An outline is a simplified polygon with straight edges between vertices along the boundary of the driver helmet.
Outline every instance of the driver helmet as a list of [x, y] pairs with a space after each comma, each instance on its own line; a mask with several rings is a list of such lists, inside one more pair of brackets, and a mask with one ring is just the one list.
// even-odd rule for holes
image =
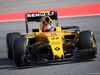
[[46, 31], [49, 30], [47, 31], [53, 30], [54, 26], [53, 28], [53, 22], [49, 16], [47, 16], [45, 17], [43, 23], [44, 21], [43, 25], [42, 29], [44, 30], [42, 31]]
[[43, 25], [43, 29], [44, 31], [49, 30], [53, 30], [53, 25], [50, 23], [52, 22], [48, 23], [44, 23]]

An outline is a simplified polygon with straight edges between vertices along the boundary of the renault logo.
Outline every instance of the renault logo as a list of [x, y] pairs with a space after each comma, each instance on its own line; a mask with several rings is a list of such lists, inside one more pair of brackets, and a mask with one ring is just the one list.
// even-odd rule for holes
[[58, 51], [61, 49], [58, 47], [56, 47], [55, 50]]

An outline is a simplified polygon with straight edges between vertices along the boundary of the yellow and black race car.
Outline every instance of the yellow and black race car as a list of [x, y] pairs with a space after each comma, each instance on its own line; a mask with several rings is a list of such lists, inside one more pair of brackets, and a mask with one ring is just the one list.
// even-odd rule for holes
[[[57, 13], [56, 11], [44, 11], [46, 12], [36, 13], [30, 13], [26, 14], [26, 21], [25, 19], [26, 25], [26, 33], [22, 33], [22, 34], [18, 32], [8, 33], [6, 37], [7, 42], [8, 58], [10, 59], [14, 59], [15, 63], [18, 67], [23, 66], [29, 65], [31, 63], [49, 62], [58, 61], [76, 60], [91, 59], [95, 58], [97, 56], [97, 52], [96, 41], [93, 32], [89, 30], [81, 31], [80, 32], [80, 28], [77, 26], [58, 26], [58, 22]], [[36, 29], [32, 29], [32, 33], [28, 33], [28, 22], [33, 22], [31, 21], [40, 22], [40, 28]], [[55, 21], [56, 26], [53, 25], [53, 22]]]

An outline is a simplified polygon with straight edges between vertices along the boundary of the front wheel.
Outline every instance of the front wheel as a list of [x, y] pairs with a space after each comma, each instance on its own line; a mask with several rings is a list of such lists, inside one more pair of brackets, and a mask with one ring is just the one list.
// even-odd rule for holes
[[9, 59], [13, 59], [13, 50], [14, 40], [19, 37], [20, 37], [20, 33], [18, 32], [14, 32], [12, 33], [8, 33], [6, 37], [6, 42], [7, 46], [8, 56]]
[[79, 41], [78, 46], [80, 50], [85, 49], [83, 50], [87, 50], [87, 52], [88, 52], [90, 57], [92, 58], [96, 57], [97, 53], [96, 41], [94, 35], [92, 31], [88, 30], [80, 32], [79, 37]]
[[14, 58], [15, 64], [19, 67], [28, 65], [30, 64], [26, 61], [28, 60], [25, 60], [25, 57], [27, 53], [27, 47], [28, 41], [26, 40], [29, 40], [23, 37], [15, 39], [14, 46]]

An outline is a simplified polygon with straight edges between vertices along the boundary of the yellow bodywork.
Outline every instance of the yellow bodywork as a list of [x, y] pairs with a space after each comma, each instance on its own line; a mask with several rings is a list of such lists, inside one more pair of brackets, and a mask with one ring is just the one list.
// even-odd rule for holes
[[53, 55], [53, 59], [55, 60], [55, 58], [60, 58], [64, 59], [64, 53], [63, 48], [63, 44], [61, 36], [61, 32], [55, 32], [57, 33], [52, 32], [50, 37], [48, 37], [50, 44], [49, 44], [51, 47]]
[[[62, 27], [55, 27], [56, 31], [44, 32], [43, 33], [41, 29], [39, 29], [39, 32], [31, 33], [26, 33], [22, 35], [26, 35], [24, 36], [29, 39], [35, 38], [36, 39], [35, 42], [36, 43], [46, 40], [48, 40], [49, 45], [48, 48], [50, 48], [52, 51], [54, 61], [57, 57], [57, 59], [65, 59], [63, 48], [63, 44], [65, 41], [61, 39], [65, 37], [63, 36], [74, 35], [75, 35], [75, 38], [73, 38], [77, 40], [78, 36], [75, 32], [75, 30], [66, 30], [64, 31], [60, 28]], [[37, 48], [44, 47], [44, 44], [40, 44], [40, 45], [34, 47]], [[76, 44], [70, 42], [67, 44], [71, 44], [74, 45]]]
[[[51, 49], [53, 56], [54, 61], [56, 59], [65, 59], [63, 47], [63, 45], [65, 41], [64, 39], [63, 41], [63, 38], [66, 39], [65, 37], [73, 35], [74, 36], [73, 40], [78, 40], [78, 36], [76, 32], [75, 33], [75, 29], [68, 29], [62, 30], [62, 28], [57, 26], [58, 27], [54, 27], [54, 30], [52, 30], [48, 32], [42, 32], [42, 28], [44, 23], [52, 22], [51, 23], [53, 26], [53, 21], [52, 20], [49, 16], [46, 16], [42, 17], [40, 24], [40, 28], [38, 29], [39, 30], [33, 33], [27, 33], [22, 35], [26, 35], [24, 36], [30, 40], [31, 39], [35, 39], [34, 43], [39, 43], [39, 42], [47, 40], [49, 42], [42, 44], [40, 44], [34, 47], [35, 48], [40, 48], [46, 46], [44, 45], [48, 43], [49, 44], [48, 49]], [[70, 43], [66, 43], [68, 44], [75, 45], [75, 43], [69, 42]], [[43, 13], [51, 13], [48, 11], [44, 12], [40, 12]]]

